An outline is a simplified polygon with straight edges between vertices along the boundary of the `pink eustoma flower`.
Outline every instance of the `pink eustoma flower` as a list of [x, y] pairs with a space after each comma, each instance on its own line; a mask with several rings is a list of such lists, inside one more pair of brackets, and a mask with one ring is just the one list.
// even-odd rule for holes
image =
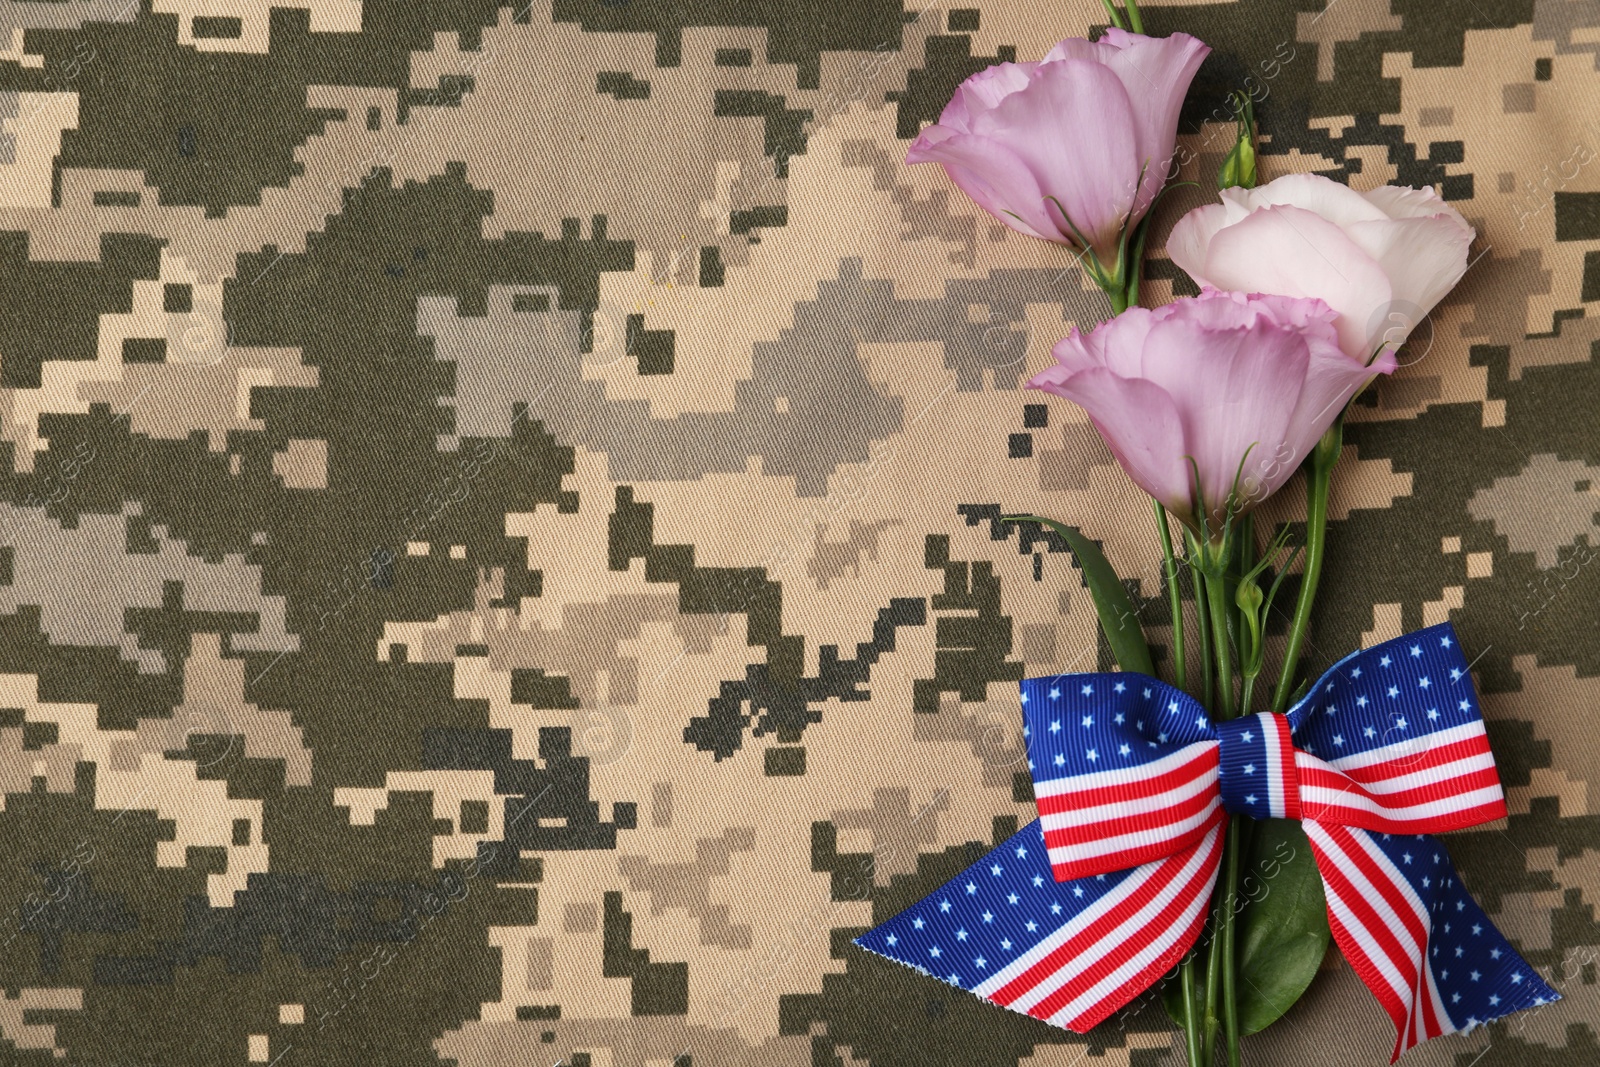
[[1197, 208], [1180, 219], [1170, 234], [1166, 251], [1198, 283], [1224, 289], [1322, 299], [1338, 313], [1337, 328], [1345, 353], [1367, 360], [1381, 348], [1396, 349], [1466, 271], [1474, 228], [1431, 190], [1386, 186], [1362, 193], [1318, 175], [1287, 175], [1255, 189], [1231, 188], [1221, 191], [1222, 203]]
[[922, 130], [907, 152], [907, 163], [940, 162], [954, 183], [989, 213], [1019, 232], [1057, 242], [1076, 243], [1080, 233], [1104, 265], [1111, 267], [1123, 229], [1138, 224], [1165, 183], [1173, 155], [1180, 107], [1191, 80], [1210, 49], [1198, 39], [1181, 33], [1155, 39], [1112, 27], [1100, 40], [1064, 39], [1038, 63], [999, 63], [966, 79], [934, 124]]
[[1340, 349], [1334, 311], [1320, 300], [1206, 290], [1198, 297], [1181, 299], [1152, 311], [1137, 306], [1083, 334], [1075, 329], [1052, 350], [1057, 364], [1031, 378], [1029, 385], [1082, 405], [1120, 464], [1138, 485], [1203, 537], [1217, 536], [1228, 513], [1240, 514], [1279, 489], [1361, 386], [1375, 374], [1394, 370], [1394, 353], [1386, 352], [1370, 366]]

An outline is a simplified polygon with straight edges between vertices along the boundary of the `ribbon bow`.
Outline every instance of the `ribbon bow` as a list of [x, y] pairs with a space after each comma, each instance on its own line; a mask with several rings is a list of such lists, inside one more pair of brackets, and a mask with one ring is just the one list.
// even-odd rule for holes
[[1333, 666], [1287, 715], [1265, 713], [1214, 724], [1194, 698], [1149, 676], [1133, 673], [1068, 674], [1022, 681], [1024, 732], [1040, 817], [928, 897], [858, 938], [855, 943], [1017, 1011], [1083, 1033], [1153, 984], [1187, 954], [1206, 924], [1227, 813], [1301, 820], [1323, 882], [1333, 939], [1397, 1026], [1395, 1057], [1423, 1041], [1558, 998], [1468, 897], [1442, 845], [1426, 835], [1504, 818], [1506, 809], [1470, 676], [1453, 630], [1447, 622], [1353, 654]]

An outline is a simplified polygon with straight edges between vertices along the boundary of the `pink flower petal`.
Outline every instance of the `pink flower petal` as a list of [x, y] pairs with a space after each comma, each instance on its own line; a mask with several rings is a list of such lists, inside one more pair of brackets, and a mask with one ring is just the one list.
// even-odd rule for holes
[[907, 163], [940, 162], [956, 185], [982, 208], [1013, 229], [1032, 237], [1062, 240], [1050, 217], [1053, 213], [1027, 165], [1005, 146], [978, 135], [960, 133], [935, 124], [923, 130], [907, 152]]
[[1044, 56], [1042, 62], [1047, 63], [1068, 59], [1081, 60], [1102, 64], [1108, 63], [1117, 50], [1109, 41], [1108, 37], [1102, 37], [1099, 41], [1091, 42], [1083, 38], [1071, 38], [1063, 39]]
[[960, 132], [971, 132], [972, 117], [995, 106], [1005, 97], [1026, 87], [1038, 65], [1037, 63], [1002, 63], [984, 69], [966, 79], [957, 89], [941, 114], [938, 124]]
[[1379, 265], [1389, 278], [1392, 291], [1390, 308], [1370, 329], [1367, 342], [1374, 351], [1381, 344], [1397, 348], [1430, 311], [1455, 286], [1467, 269], [1469, 247], [1475, 232], [1451, 213], [1363, 223], [1346, 227], [1349, 238]]
[[1235, 224], [1219, 230], [1209, 242], [1200, 272], [1205, 282], [1216, 287], [1244, 292], [1264, 292], [1323, 300], [1339, 314], [1338, 329], [1344, 352], [1365, 361], [1374, 353], [1368, 345], [1372, 322], [1382, 322], [1393, 293], [1384, 270], [1337, 226], [1310, 211], [1292, 206], [1275, 206], [1256, 211]]
[[1182, 518], [1190, 514], [1190, 477], [1182, 458], [1185, 448], [1182, 420], [1172, 397], [1157, 384], [1139, 378], [1125, 379], [1104, 368], [1095, 368], [1046, 380], [1044, 375], [1036, 376], [1028, 385], [1069, 399], [1083, 407], [1121, 466], [1140, 487]]
[[1319, 175], [1309, 174], [1290, 174], [1252, 190], [1232, 189], [1227, 191], [1242, 198], [1250, 210], [1281, 205], [1288, 205], [1312, 212], [1341, 228], [1358, 222], [1388, 219], [1387, 213], [1366, 196], [1340, 183]]
[[1145, 173], [1134, 208], [1135, 217], [1142, 217], [1165, 183], [1174, 148], [1181, 106], [1190, 84], [1211, 48], [1189, 34], [1177, 33], [1165, 38], [1155, 38], [1111, 29], [1106, 37], [1118, 50], [1108, 64], [1122, 82], [1133, 105], [1136, 156]]
[[1400, 186], [1385, 185], [1362, 194], [1368, 201], [1394, 219], [1439, 215], [1445, 215], [1453, 219], [1463, 228], [1470, 229], [1464, 218], [1430, 188], [1416, 188]]
[[1062, 209], [1105, 262], [1113, 259], [1118, 236], [1132, 206], [1138, 177], [1132, 105], [1118, 77], [1104, 66], [1080, 60], [1068, 59], [1040, 64], [1027, 91], [1008, 95], [993, 109], [973, 118], [974, 132], [1009, 145], [1039, 183], [1042, 193], [1060, 203], [1048, 205], [1056, 231], [1068, 239], [1073, 231], [1059, 214]]
[[[1229, 329], [1183, 316], [1154, 325], [1144, 345], [1145, 375], [1181, 401], [1184, 434], [1197, 468], [1207, 508], [1218, 519], [1237, 481], [1253, 472], [1271, 472], [1270, 460], [1281, 455], [1293, 436], [1291, 420], [1310, 359], [1301, 333], [1251, 309], [1224, 298], [1211, 300], [1210, 313], [1234, 314], [1242, 323]], [[1261, 487], [1260, 498], [1270, 494], [1295, 468], [1291, 464], [1276, 483]], [[1193, 305], [1198, 312], [1207, 301], [1203, 296]]]

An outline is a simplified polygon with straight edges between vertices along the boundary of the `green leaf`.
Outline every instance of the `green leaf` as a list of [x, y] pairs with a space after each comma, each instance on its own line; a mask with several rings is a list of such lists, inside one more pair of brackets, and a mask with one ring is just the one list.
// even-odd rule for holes
[[1323, 886], [1308, 841], [1298, 822], [1271, 818], [1254, 824], [1248, 864], [1242, 868], [1240, 892], [1243, 903], [1236, 935], [1239, 1028], [1242, 1035], [1259, 1032], [1281, 1017], [1303, 994], [1317, 972], [1327, 952], [1330, 937]]
[[1038, 522], [1060, 535], [1073, 551], [1095, 604], [1101, 627], [1120, 669], [1155, 676], [1152, 659], [1139, 624], [1137, 611], [1116, 573], [1098, 547], [1076, 530], [1047, 518], [1030, 516], [1003, 516], [1004, 521], [1020, 522], [1025, 521]]

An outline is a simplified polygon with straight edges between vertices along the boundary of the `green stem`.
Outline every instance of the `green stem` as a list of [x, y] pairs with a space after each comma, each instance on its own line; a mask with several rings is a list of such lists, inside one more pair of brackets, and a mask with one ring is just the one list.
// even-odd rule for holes
[[1237, 529], [1229, 540], [1232, 553], [1226, 562], [1227, 566], [1224, 572], [1226, 602], [1228, 613], [1230, 647], [1242, 652], [1244, 645], [1242, 634], [1244, 626], [1243, 613], [1238, 604], [1236, 595], [1240, 578], [1251, 568], [1254, 552], [1253, 514], [1247, 513], [1239, 521]]
[[1242, 681], [1239, 708], [1239, 715], [1250, 715], [1253, 698], [1253, 692], [1256, 676], [1249, 674], [1245, 674]]
[[1219, 571], [1205, 574], [1207, 599], [1212, 618], [1212, 632], [1218, 681], [1217, 704], [1218, 718], [1224, 721], [1234, 719], [1236, 712], [1234, 701], [1232, 664], [1229, 645], [1228, 598], [1225, 575]]
[[[1186, 663], [1183, 609], [1173, 542], [1166, 510], [1160, 502], [1153, 502], [1162, 546], [1165, 575], [1173, 624], [1174, 676], [1178, 689], [1186, 689]], [[1187, 1053], [1189, 1067], [1202, 1067], [1201, 1023], [1196, 989], [1195, 972], [1198, 966], [1198, 953], [1193, 953], [1180, 966], [1180, 982]], [[1205, 651], [1202, 646], [1202, 659]]]
[[1237, 1009], [1235, 933], [1235, 902], [1238, 898], [1239, 856], [1243, 846], [1245, 816], [1235, 814], [1230, 819], [1224, 844], [1224, 882], [1217, 944], [1223, 959], [1222, 973], [1223, 989], [1222, 993], [1223, 1029], [1229, 1067], [1239, 1067], [1239, 1031]]
[[1110, 0], [1101, 0], [1111, 25], [1123, 29], [1128, 28], [1121, 15]]
[[[1232, 908], [1237, 889], [1237, 835], [1234, 818], [1225, 830], [1222, 881], [1213, 900], [1214, 931], [1207, 964], [1207, 1008], [1206, 1013], [1207, 1049], [1212, 1047], [1220, 1023], [1224, 1031], [1231, 1067], [1237, 1064], [1237, 1021], [1232, 926]], [[1210, 612], [1214, 656], [1217, 672], [1217, 719], [1225, 721], [1235, 717], [1232, 663], [1228, 637], [1227, 584], [1223, 566], [1227, 556], [1205, 568], [1206, 595]], [[1216, 1011], [1220, 993], [1221, 1015]]]
[[1213, 671], [1211, 652], [1210, 620], [1205, 585], [1198, 569], [1199, 550], [1197, 540], [1185, 530], [1186, 557], [1189, 564], [1193, 582], [1197, 613], [1198, 640], [1202, 670], [1202, 686], [1198, 698], [1204, 706], [1209, 708], [1212, 703]]
[[1186, 689], [1186, 665], [1184, 635], [1184, 625], [1181, 596], [1177, 580], [1177, 568], [1166, 510], [1161, 503], [1153, 501], [1163, 552], [1165, 575], [1172, 621], [1175, 684], [1180, 689]]
[[1138, 304], [1145, 240], [1149, 227], [1151, 217], [1148, 213], [1137, 227], [1132, 258], [1127, 264], [1126, 299], [1126, 306], [1134, 306]]
[[1198, 964], [1198, 953], [1192, 953], [1180, 967], [1180, 985], [1184, 1008], [1186, 1043], [1189, 1067], [1202, 1067], [1202, 1035], [1200, 1021], [1197, 1016], [1199, 1009], [1195, 984], [1195, 974]]
[[[1204, 1032], [1202, 1036], [1202, 1067], [1208, 1067], [1211, 1061], [1220, 1020], [1217, 1011], [1218, 996], [1221, 991], [1220, 970], [1223, 956], [1219, 949], [1221, 916], [1220, 887], [1219, 894], [1214, 898], [1212, 939], [1207, 948], [1206, 981], [1204, 1009]], [[1227, 850], [1228, 843], [1225, 838], [1223, 850]]]
[[1106, 291], [1111, 303], [1113, 311], [1113, 315], [1119, 315], [1127, 309], [1128, 305], [1128, 297], [1125, 290], [1107, 289]]
[[1142, 20], [1138, 9], [1136, 0], [1125, 0], [1125, 5], [1129, 27], [1133, 32], [1143, 34]]
[[1304, 568], [1294, 613], [1289, 630], [1283, 663], [1273, 699], [1273, 710], [1281, 714], [1287, 710], [1294, 688], [1298, 664], [1308, 633], [1313, 603], [1325, 554], [1328, 505], [1332, 471], [1337, 462], [1342, 446], [1342, 417], [1327, 432], [1312, 452], [1307, 468], [1307, 529]]

